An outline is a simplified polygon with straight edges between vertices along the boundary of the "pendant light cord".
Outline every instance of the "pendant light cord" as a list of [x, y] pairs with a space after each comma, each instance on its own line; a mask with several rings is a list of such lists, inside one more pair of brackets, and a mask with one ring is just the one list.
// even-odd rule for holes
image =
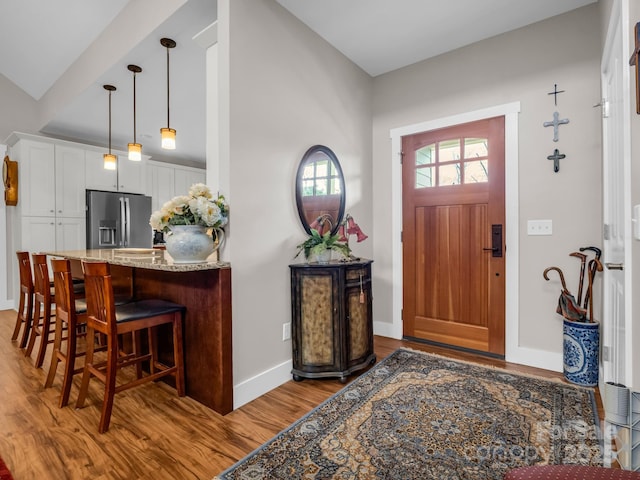
[[112, 91], [110, 89], [109, 92], [109, 110], [108, 108], [109, 114], [109, 126], [108, 133], [109, 131], [108, 137], [109, 151], [109, 155], [111, 155], [111, 126], [112, 122], [111, 117], [111, 95]]
[[167, 126], [169, 129], [170, 125], [169, 116], [170, 108], [170, 87], [169, 66], [169, 47], [166, 48], [167, 56]]
[[137, 143], [136, 138], [136, 73], [134, 70], [133, 75], [133, 126], [134, 134], [133, 141], [134, 139], [134, 144]]

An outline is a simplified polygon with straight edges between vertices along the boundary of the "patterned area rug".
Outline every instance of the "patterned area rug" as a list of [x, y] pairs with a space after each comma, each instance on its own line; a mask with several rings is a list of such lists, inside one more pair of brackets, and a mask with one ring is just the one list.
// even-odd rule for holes
[[532, 464], [563, 464], [602, 465], [599, 427], [593, 390], [535, 377], [518, 375], [499, 369], [493, 369], [401, 348], [270, 441], [218, 476], [219, 480], [246, 479], [430, 479], [501, 480], [508, 469]]

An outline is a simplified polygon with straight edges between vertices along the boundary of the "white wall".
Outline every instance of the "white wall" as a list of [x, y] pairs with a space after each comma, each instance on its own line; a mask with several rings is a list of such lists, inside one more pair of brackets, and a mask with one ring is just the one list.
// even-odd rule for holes
[[[273, 0], [220, 0], [219, 7], [220, 108], [223, 115], [228, 111], [228, 132], [221, 132], [220, 152], [228, 151], [228, 157], [221, 154], [220, 163], [228, 162], [229, 192], [221, 191], [230, 198], [231, 256], [222, 255], [232, 263], [234, 391], [236, 407], [290, 378], [291, 341], [282, 342], [282, 324], [291, 320], [289, 265], [296, 251], [295, 247], [306, 235], [299, 221], [294, 198], [295, 172], [304, 152], [313, 144], [327, 145], [337, 154], [346, 178], [347, 211], [354, 215], [365, 232], [371, 231], [372, 222], [371, 209], [371, 78], [310, 30]], [[357, 255], [371, 256], [371, 241], [355, 246]]]
[[[389, 133], [392, 129], [513, 102], [520, 102], [519, 129], [519, 278], [506, 281], [519, 281], [519, 346], [537, 351], [539, 356], [550, 354], [556, 358], [557, 369], [561, 369], [562, 323], [555, 311], [559, 290], [558, 282], [545, 282], [541, 273], [546, 266], [557, 265], [564, 269], [571, 289], [575, 290], [580, 263], [567, 255], [581, 246], [601, 244], [601, 173], [600, 110], [592, 107], [599, 99], [600, 32], [598, 7], [593, 5], [535, 24], [375, 78], [374, 82], [373, 133], [373, 209], [375, 216], [373, 235], [375, 262], [382, 275], [374, 278], [374, 310], [378, 319], [392, 319], [390, 273], [399, 265], [393, 265], [390, 250], [392, 232], [389, 228], [391, 221], [391, 153]], [[526, 224], [528, 219], [552, 219], [553, 236], [526, 236]], [[560, 141], [554, 144], [552, 129], [543, 127], [543, 122], [551, 120], [556, 110], [571, 123], [560, 127]], [[568, 156], [561, 163], [559, 173], [553, 173], [552, 162], [545, 158], [552, 153], [555, 147]], [[555, 84], [566, 93], [558, 95], [558, 107], [547, 93], [553, 90]]]

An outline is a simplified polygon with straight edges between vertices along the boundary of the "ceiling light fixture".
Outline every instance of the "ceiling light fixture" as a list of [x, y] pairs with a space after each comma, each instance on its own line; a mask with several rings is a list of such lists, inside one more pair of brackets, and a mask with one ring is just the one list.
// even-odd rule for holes
[[108, 139], [109, 153], [103, 155], [103, 165], [104, 169], [109, 170], [116, 170], [117, 162], [117, 157], [111, 153], [111, 96], [112, 92], [116, 90], [116, 87], [112, 85], [103, 85], [103, 88], [108, 91], [109, 95], [108, 105], [109, 117], [109, 134]]
[[173, 40], [168, 38], [162, 38], [160, 42], [162, 46], [166, 47], [167, 57], [167, 127], [160, 130], [162, 142], [161, 145], [163, 149], [175, 150], [176, 146], [176, 130], [171, 128], [169, 120], [170, 105], [169, 100], [170, 100], [169, 75], [169, 50], [175, 47], [177, 43]]
[[131, 64], [127, 66], [129, 71], [133, 72], [133, 143], [128, 143], [128, 159], [132, 161], [142, 161], [142, 145], [136, 142], [136, 74], [142, 72], [142, 68], [136, 65]]

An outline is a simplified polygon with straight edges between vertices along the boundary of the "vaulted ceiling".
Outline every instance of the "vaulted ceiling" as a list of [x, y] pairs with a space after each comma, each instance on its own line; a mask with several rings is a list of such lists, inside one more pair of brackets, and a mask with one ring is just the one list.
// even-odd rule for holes
[[[159, 159], [205, 163], [205, 49], [194, 38], [217, 19], [217, 2], [213, 0], [155, 0], [151, 9], [151, 0], [22, 0], [3, 3], [0, 21], [0, 73], [50, 110], [44, 117], [40, 132], [99, 145], [106, 145], [107, 119], [107, 95], [101, 86], [107, 82], [119, 88], [113, 95], [113, 148], [124, 148], [132, 139], [132, 74], [126, 68], [131, 62], [143, 68], [137, 79], [137, 132], [145, 153]], [[275, 0], [373, 77], [493, 36], [593, 3], [598, 0]], [[179, 45], [171, 51], [171, 126], [178, 131], [178, 149], [169, 157], [159, 147], [159, 129], [166, 125], [166, 51], [159, 43], [161, 37], [173, 38]], [[62, 97], [61, 104], [56, 104], [53, 96]]]

